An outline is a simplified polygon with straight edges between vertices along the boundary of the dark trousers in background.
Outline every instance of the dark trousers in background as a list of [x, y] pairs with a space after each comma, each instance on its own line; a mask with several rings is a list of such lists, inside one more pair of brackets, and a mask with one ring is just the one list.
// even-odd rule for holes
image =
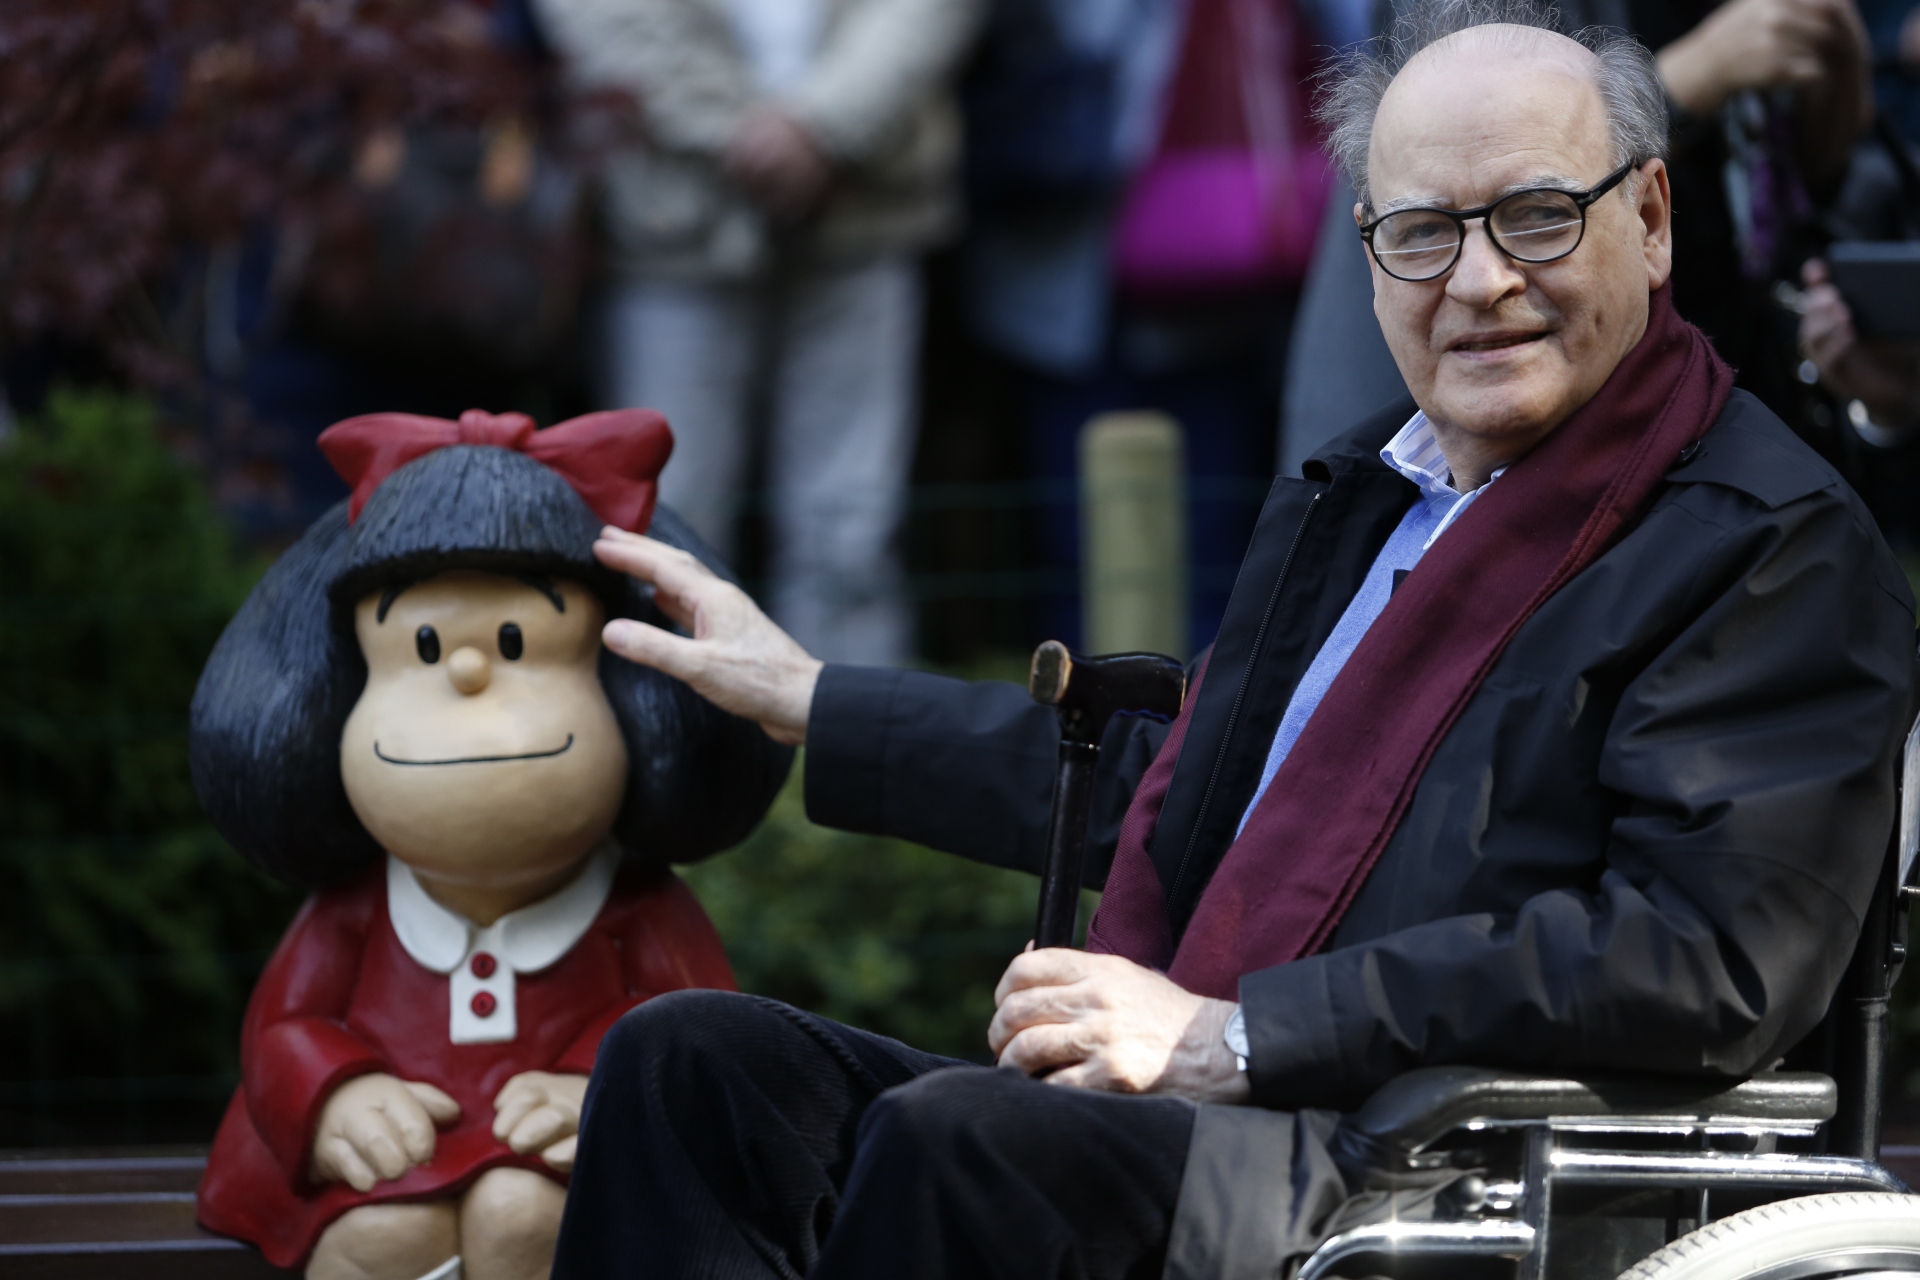
[[657, 998], [625, 1017], [603, 1041], [586, 1102], [579, 1150], [553, 1273], [555, 1280], [696, 1277], [705, 1280], [1010, 1277], [1149, 1280], [1161, 1274], [1196, 1111], [1179, 1099], [1125, 1097], [1047, 1086], [1019, 1074], [942, 1058], [757, 997], [690, 990]]

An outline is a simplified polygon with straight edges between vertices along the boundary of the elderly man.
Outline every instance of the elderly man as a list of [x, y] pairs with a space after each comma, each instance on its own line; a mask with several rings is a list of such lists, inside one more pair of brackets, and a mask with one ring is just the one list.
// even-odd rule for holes
[[[1816, 1025], [1849, 957], [1891, 821], [1891, 760], [1907, 711], [1914, 636], [1912, 596], [1851, 492], [1751, 397], [1669, 305], [1670, 215], [1660, 88], [1644, 50], [1601, 34], [1570, 40], [1517, 0], [1423, 6], [1380, 52], [1349, 67], [1328, 104], [1336, 149], [1356, 181], [1381, 325], [1420, 410], [1369, 423], [1276, 483], [1197, 689], [1173, 726], [1119, 722], [1106, 739], [1094, 834], [1111, 858], [1088, 952], [1031, 951], [1008, 967], [987, 1038], [1003, 1070], [956, 1064], [753, 997], [695, 993], [650, 1002], [612, 1031], [595, 1072], [556, 1273], [712, 1276], [1267, 1276], [1368, 1206], [1326, 1147], [1336, 1115], [1400, 1071], [1434, 1062], [1739, 1075], [1774, 1061]], [[618, 654], [671, 671], [784, 740], [807, 742], [807, 804], [818, 822], [904, 836], [1001, 865], [1035, 866], [1044, 837], [1055, 727], [1017, 688], [815, 663], [738, 593], [660, 545], [609, 533], [602, 560], [651, 582], [690, 637], [615, 621], [605, 639]]]

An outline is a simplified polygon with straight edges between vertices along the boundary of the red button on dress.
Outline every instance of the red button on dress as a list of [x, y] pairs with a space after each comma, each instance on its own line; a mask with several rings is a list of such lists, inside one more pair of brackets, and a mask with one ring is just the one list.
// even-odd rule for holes
[[497, 1007], [496, 998], [490, 993], [483, 991], [474, 995], [470, 1003], [471, 1010], [477, 1017], [486, 1018], [492, 1015]]
[[497, 970], [497, 961], [490, 953], [478, 952], [471, 957], [470, 968], [474, 976], [483, 980], [491, 976]]

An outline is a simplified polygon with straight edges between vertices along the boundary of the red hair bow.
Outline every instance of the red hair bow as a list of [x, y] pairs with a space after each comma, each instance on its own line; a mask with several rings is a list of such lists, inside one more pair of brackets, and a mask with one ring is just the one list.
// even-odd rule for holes
[[650, 409], [628, 409], [587, 414], [539, 431], [530, 417], [519, 413], [495, 414], [469, 409], [456, 421], [399, 413], [368, 414], [338, 422], [321, 433], [317, 443], [337, 472], [352, 486], [348, 520], [355, 521], [379, 483], [396, 470], [434, 450], [456, 444], [491, 446], [523, 453], [560, 474], [604, 522], [634, 532], [644, 532], [652, 517], [657, 495], [657, 477], [672, 452], [673, 438], [664, 416]]

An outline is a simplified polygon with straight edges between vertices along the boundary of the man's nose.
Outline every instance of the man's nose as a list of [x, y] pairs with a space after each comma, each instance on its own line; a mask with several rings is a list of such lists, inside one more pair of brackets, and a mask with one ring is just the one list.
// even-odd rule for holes
[[450, 655], [447, 664], [447, 672], [450, 681], [459, 692], [466, 695], [474, 695], [484, 690], [490, 682], [491, 665], [485, 655], [477, 647], [463, 646]]
[[1477, 219], [1468, 225], [1458, 259], [1448, 279], [1446, 293], [1453, 299], [1478, 310], [1484, 310], [1504, 297], [1525, 292], [1527, 279], [1513, 261], [1493, 243], [1484, 219]]

